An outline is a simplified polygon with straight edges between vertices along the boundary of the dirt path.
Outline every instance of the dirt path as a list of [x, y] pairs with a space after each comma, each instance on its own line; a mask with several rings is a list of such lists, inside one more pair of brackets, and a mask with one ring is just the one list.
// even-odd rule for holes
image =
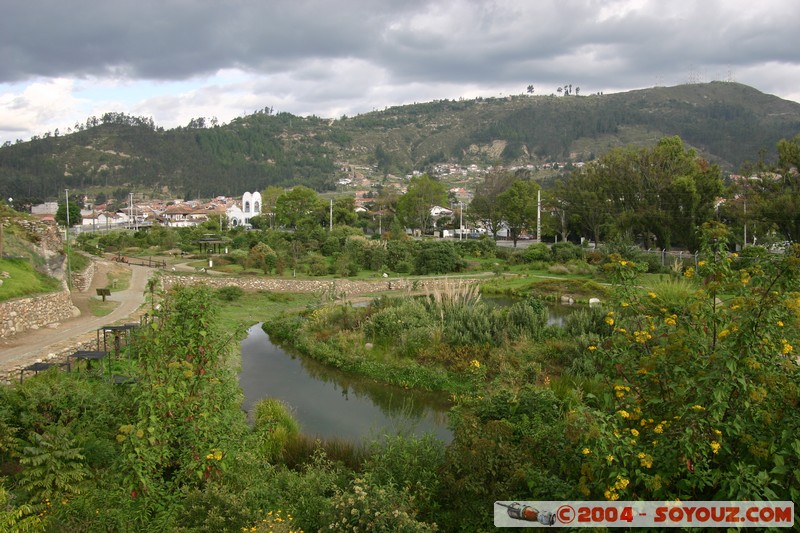
[[[72, 293], [73, 304], [81, 311], [80, 316], [63, 321], [55, 325], [21, 333], [12, 337], [0, 340], [0, 370], [4, 370], [39, 359], [46, 358], [48, 354], [57, 352], [73, 343], [76, 337], [87, 336], [103, 326], [132, 320], [131, 316], [141, 307], [145, 300], [146, 283], [155, 269], [130, 265], [122, 265], [105, 261], [98, 261], [92, 283], [88, 291]], [[96, 288], [107, 287], [107, 272], [122, 268], [131, 270], [131, 279], [128, 289], [114, 293], [106, 299], [120, 303], [108, 316], [94, 317], [89, 311], [89, 301], [96, 293]]]

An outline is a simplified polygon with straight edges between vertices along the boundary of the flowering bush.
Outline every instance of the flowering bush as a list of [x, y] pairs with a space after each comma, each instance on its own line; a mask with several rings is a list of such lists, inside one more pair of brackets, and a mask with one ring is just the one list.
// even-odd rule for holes
[[328, 518], [329, 526], [322, 530], [337, 531], [402, 532], [428, 532], [437, 531], [437, 524], [430, 524], [417, 520], [413, 500], [406, 490], [400, 490], [392, 484], [379, 484], [374, 482], [368, 473], [360, 478], [354, 478], [348, 491], [339, 491], [333, 498], [333, 511]]
[[606, 375], [607, 393], [577, 418], [587, 424], [575, 454], [582, 462], [579, 488], [584, 496], [617, 499], [665, 500], [669, 499], [796, 500], [800, 497], [800, 439], [797, 435], [800, 424], [800, 379], [796, 350], [800, 320], [800, 245], [783, 255], [756, 260], [735, 270], [730, 266], [734, 258], [723, 249], [727, 234], [723, 226], [707, 226], [702, 261], [688, 273], [699, 281], [697, 292], [676, 312], [665, 307], [657, 293], [643, 294], [636, 281], [639, 268], [629, 261], [620, 260], [612, 267], [619, 286], [617, 307], [607, 314], [608, 335], [585, 352]]

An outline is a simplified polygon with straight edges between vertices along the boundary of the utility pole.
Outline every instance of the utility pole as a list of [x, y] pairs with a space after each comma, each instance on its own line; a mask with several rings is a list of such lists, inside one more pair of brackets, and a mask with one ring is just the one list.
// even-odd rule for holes
[[66, 218], [66, 229], [65, 234], [67, 257], [67, 285], [71, 290], [71, 266], [70, 259], [69, 236], [69, 229], [70, 225], [69, 214], [69, 206], [68, 189], [65, 189], [65, 196], [66, 202], [65, 206]]
[[459, 240], [463, 240], [464, 225], [463, 224], [463, 202], [459, 202], [460, 206], [460, 225]]
[[541, 244], [541, 188], [537, 192], [537, 231], [536, 242]]
[[332, 231], [333, 221], [333, 199], [331, 199], [330, 202], [329, 221], [329, 232]]
[[747, 208], [746, 197], [744, 200], [744, 227], [743, 244], [742, 248], [746, 247], [747, 245]]

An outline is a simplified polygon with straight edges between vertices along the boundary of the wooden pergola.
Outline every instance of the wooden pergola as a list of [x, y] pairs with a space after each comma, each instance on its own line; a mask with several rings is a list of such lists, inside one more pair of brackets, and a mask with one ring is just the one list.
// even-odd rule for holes
[[205, 237], [193, 242], [198, 245], [200, 249], [201, 253], [206, 253], [221, 254], [227, 241], [219, 238]]

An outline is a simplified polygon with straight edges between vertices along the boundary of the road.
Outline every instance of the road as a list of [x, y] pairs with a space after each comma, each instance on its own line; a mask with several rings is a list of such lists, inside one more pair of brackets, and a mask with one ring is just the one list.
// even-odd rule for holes
[[[80, 316], [62, 321], [55, 327], [44, 327], [37, 330], [30, 330], [6, 339], [0, 339], [0, 370], [8, 370], [13, 367], [45, 358], [50, 354], [70, 346], [77, 337], [85, 336], [106, 325], [126, 322], [141, 307], [145, 300], [146, 283], [155, 269], [138, 266], [113, 264], [107, 261], [98, 261], [91, 286], [87, 292], [72, 294], [73, 304], [81, 310]], [[108, 315], [100, 317], [93, 316], [88, 310], [88, 301], [96, 293], [95, 288], [107, 287], [107, 272], [115, 268], [128, 268], [132, 275], [128, 289], [113, 293], [107, 300], [119, 302], [118, 306]]]

